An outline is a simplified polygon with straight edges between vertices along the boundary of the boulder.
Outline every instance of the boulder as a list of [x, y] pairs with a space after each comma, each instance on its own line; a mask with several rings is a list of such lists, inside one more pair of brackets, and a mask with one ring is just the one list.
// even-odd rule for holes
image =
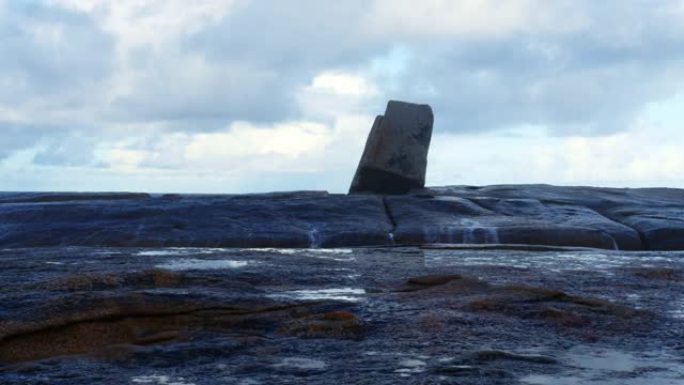
[[427, 155], [432, 133], [433, 119], [433, 114], [430, 106], [396, 101], [389, 101], [384, 116], [378, 116], [373, 125], [355, 175], [348, 193], [404, 194], [415, 188], [422, 188], [425, 183], [425, 176], [427, 164]]

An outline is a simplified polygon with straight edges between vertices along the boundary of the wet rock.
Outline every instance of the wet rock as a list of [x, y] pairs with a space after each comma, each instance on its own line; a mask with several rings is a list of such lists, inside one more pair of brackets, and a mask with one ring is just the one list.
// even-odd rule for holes
[[[554, 376], [570, 373], [586, 383], [616, 371], [640, 383], [676, 383], [681, 370], [681, 345], [684, 329], [679, 306], [684, 295], [678, 282], [657, 278], [684, 271], [682, 253], [569, 251], [473, 250], [425, 250], [417, 248], [365, 248], [338, 250], [147, 249], [66, 247], [48, 248], [0, 249], [0, 383], [10, 385], [30, 384], [83, 385], [97, 383], [175, 383], [210, 385], [220, 381], [231, 383], [380, 383], [432, 383], [515, 384], [525, 376], [541, 373]], [[167, 271], [158, 267], [181, 264], [186, 260], [212, 269]], [[326, 295], [345, 289], [367, 293], [347, 298]], [[222, 261], [249, 262], [236, 268], [216, 263]], [[326, 296], [282, 295], [283, 293], [322, 293]], [[619, 362], [627, 353], [631, 358], [628, 366]], [[655, 278], [637, 274], [644, 268]], [[593, 266], [603, 255], [607, 264]], [[659, 372], [642, 369], [657, 364]], [[370, 294], [368, 287], [383, 288]], [[621, 357], [606, 351], [623, 352]]]
[[326, 370], [328, 366], [325, 362], [317, 359], [304, 357], [288, 357], [283, 359], [279, 362], [273, 365], [273, 368], [282, 373], [292, 373], [301, 376], [316, 374]]
[[483, 350], [472, 353], [467, 360], [478, 363], [489, 362], [503, 360], [515, 361], [538, 364], [557, 364], [559, 361], [552, 357], [542, 355], [528, 354], [524, 354], [500, 350]]
[[638, 232], [632, 228], [612, 220], [587, 207], [577, 205], [549, 202], [543, 202], [537, 199], [507, 199], [485, 198], [472, 198], [475, 202], [497, 213], [523, 221], [539, 222], [547, 224], [547, 228], [558, 227], [566, 227], [581, 229], [589, 229], [595, 232], [606, 234], [613, 239], [613, 248], [624, 250], [641, 250], [643, 246]]
[[27, 319], [0, 320], [0, 363], [10, 363], [81, 354], [108, 355], [116, 346], [125, 345], [143, 346], [191, 339], [199, 333], [210, 333], [238, 335], [262, 335], [278, 328], [287, 328], [294, 324], [306, 326], [307, 336], [315, 337], [353, 338], [359, 336], [364, 324], [354, 316], [343, 312], [318, 314], [317, 304], [283, 305], [263, 299], [255, 301], [242, 300], [235, 304], [220, 302], [209, 302], [192, 298], [138, 293], [120, 296], [102, 295], [70, 296], [59, 298], [48, 303], [49, 307], [28, 310]]
[[145, 193], [48, 193], [36, 193], [28, 192], [26, 193], [0, 193], [0, 203], [41, 203], [58, 202], [81, 201], [110, 201], [127, 200], [146, 199], [151, 196]]
[[70, 201], [22, 203], [0, 203], [0, 247], [29, 247], [66, 245], [75, 246], [202, 247], [329, 247], [363, 245], [385, 245], [390, 243], [388, 236], [392, 226], [386, 215], [381, 197], [318, 194], [303, 193], [262, 194], [230, 196], [198, 196], [186, 195], [172, 199], [156, 197], [110, 201], [92, 200], [75, 198]]
[[469, 365], [443, 365], [434, 369], [434, 372], [441, 375], [453, 377], [471, 377], [482, 383], [484, 378], [484, 383], [493, 384], [500, 384], [502, 380], [507, 380], [503, 383], [511, 383], [514, 377], [513, 373], [501, 369], [476, 367]]
[[651, 280], [676, 281], [682, 281], [682, 276], [681, 272], [675, 269], [667, 268], [655, 268], [644, 267], [632, 270], [634, 274], [639, 277]]
[[511, 285], [492, 289], [482, 298], [475, 300], [468, 304], [467, 308], [472, 311], [494, 312], [530, 320], [537, 320], [564, 327], [577, 328], [593, 327], [618, 332], [641, 327], [646, 327], [652, 316], [649, 312], [638, 310], [627, 306], [596, 298], [570, 295], [560, 291], [522, 285]]
[[433, 114], [431, 108], [427, 105], [420, 105], [396, 101], [389, 101], [384, 116], [378, 116], [373, 125], [351, 186], [349, 193], [403, 194], [415, 188], [422, 188], [425, 183], [425, 176], [427, 164], [427, 155], [432, 134]]
[[479, 375], [483, 369], [473, 366], [469, 365], [443, 365], [434, 369], [435, 373], [454, 376], [473, 375]]
[[[591, 209], [605, 218], [633, 229], [640, 235], [642, 248], [653, 250], [684, 250], [684, 190], [667, 188], [643, 188], [637, 189], [617, 188], [579, 187], [540, 185], [496, 185], [483, 187], [465, 186], [451, 186], [431, 188], [422, 193], [431, 196], [456, 196], [464, 198], [529, 199], [537, 200], [545, 204], [557, 204]], [[616, 238], [619, 244], [621, 239]]]
[[475, 290], [482, 290], [488, 288], [488, 284], [477, 279], [465, 277], [458, 275], [438, 274], [440, 275], [432, 275], [410, 278], [401, 286], [394, 291], [400, 292], [416, 292], [430, 290], [431, 295], [436, 291], [454, 293], [462, 293]]
[[626, 206], [618, 206], [605, 211], [605, 214], [637, 230], [643, 238], [645, 244], [645, 248], [653, 250], [684, 250], [684, 208], [683, 201], [679, 201], [668, 207], [661, 204], [655, 205], [646, 201]]
[[[436, 303], [442, 299], [452, 298], [451, 306], [456, 306], [456, 299], [463, 304], [458, 306], [469, 312], [477, 313], [488, 312], [535, 322], [540, 322], [564, 328], [592, 330], [599, 328], [613, 332], [622, 332], [631, 328], [647, 327], [652, 318], [652, 313], [598, 298], [572, 295], [559, 290], [525, 285], [512, 284], [501, 286], [491, 284], [476, 278], [442, 275], [411, 278], [394, 292], [405, 293], [403, 299], [413, 301], [421, 300]], [[438, 331], [446, 321], [432, 312], [426, 312], [421, 323]], [[435, 304], [428, 307], [434, 310]]]
[[467, 244], [493, 244], [637, 250], [641, 249], [664, 250], [684, 249], [684, 190], [666, 189], [620, 189], [534, 185], [528, 186], [503, 186], [482, 187], [452, 186], [423, 189], [403, 196], [343, 195], [309, 191], [238, 195], [69, 194], [53, 193], [0, 193], [0, 248], [55, 246], [157, 247], [267, 247], [310, 248], [404, 245]]
[[421, 287], [427, 287], [441, 285], [454, 280], [463, 278], [459, 275], [428, 275], [430, 276], [425, 276], [410, 278], [408, 279], [407, 284], [416, 286]]
[[352, 339], [356, 340], [362, 338], [366, 329], [365, 323], [354, 314], [348, 311], [335, 311], [301, 318], [287, 324], [279, 329], [280, 334], [295, 336], [303, 338], [323, 338]]
[[162, 269], [150, 269], [142, 272], [130, 273], [84, 273], [72, 274], [65, 277], [54, 280], [38, 283], [38, 288], [49, 290], [74, 291], [88, 291], [114, 289], [126, 286], [138, 288], [167, 287], [174, 287], [180, 285], [183, 279], [182, 274]]
[[394, 232], [394, 239], [397, 244], [410, 245], [441, 244], [528, 244], [558, 246], [591, 247], [609, 249], [639, 249], [641, 245], [638, 233], [629, 227], [614, 222], [587, 208], [547, 204], [532, 200], [518, 200], [470, 199], [454, 196], [419, 197], [415, 196], [394, 196], [386, 198], [387, 206], [396, 225]]

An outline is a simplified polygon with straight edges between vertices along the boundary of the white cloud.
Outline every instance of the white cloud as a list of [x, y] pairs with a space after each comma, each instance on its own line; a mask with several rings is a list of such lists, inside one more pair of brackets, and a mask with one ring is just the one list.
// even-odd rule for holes
[[666, 12], [672, 14], [677, 18], [680, 18], [680, 20], [684, 20], [684, 0], [674, 0], [673, 2], [669, 3], [666, 2], [666, 5], [662, 8], [664, 12]]
[[35, 43], [39, 45], [56, 46], [64, 42], [64, 36], [63, 25], [56, 23], [31, 23], [23, 26], [28, 34], [32, 37]]
[[499, 36], [511, 33], [540, 31], [547, 32], [562, 32], [580, 29], [586, 25], [587, 20], [581, 8], [568, 1], [514, 0], [424, 0], [418, 3], [412, 0], [376, 0], [373, 4], [373, 10], [366, 19], [367, 28], [378, 34], [398, 34], [402, 36], [430, 36], [440, 38], [458, 36], [466, 37], [489, 36]]
[[377, 93], [378, 91], [375, 86], [369, 83], [363, 76], [336, 71], [329, 71], [319, 74], [314, 78], [310, 87], [312, 91], [319, 91], [359, 97], [366, 97]]
[[640, 187], [655, 186], [684, 186], [684, 154], [681, 150], [681, 142], [684, 138], [678, 127], [655, 127], [652, 122], [637, 122], [626, 131], [600, 137], [547, 137], [536, 135], [508, 136], [496, 134], [459, 136], [455, 135], [439, 135], [434, 138], [430, 155], [428, 183], [433, 185], [454, 184], [466, 184], [477, 185], [499, 183], [547, 183], [565, 185], [624, 186]]
[[314, 76], [309, 84], [296, 90], [295, 99], [301, 112], [310, 119], [320, 119], [328, 121], [332, 121], [342, 116], [366, 111], [369, 105], [373, 105], [380, 95], [378, 87], [372, 79], [359, 73], [354, 73], [335, 70], [325, 70]]
[[148, 139], [126, 140], [99, 148], [99, 160], [112, 168], [124, 167], [129, 168], [133, 167], [167, 169], [201, 170], [231, 174], [250, 172], [265, 172], [283, 170], [303, 170], [318, 169], [319, 164], [300, 164], [299, 159], [304, 158], [320, 157], [332, 139], [333, 135], [332, 129], [321, 124], [309, 122], [292, 122], [260, 127], [244, 122], [236, 122], [225, 130], [209, 133], [177, 133], [158, 136], [160, 142], [150, 143]]
[[321, 124], [301, 122], [279, 124], [272, 127], [256, 127], [247, 123], [239, 122], [233, 124], [227, 132], [195, 135], [186, 148], [186, 154], [188, 161], [192, 164], [221, 167], [220, 163], [221, 159], [230, 158], [246, 158], [272, 155], [277, 157], [288, 158], [293, 158], [308, 154], [320, 153], [329, 143], [331, 135], [329, 129]]
[[209, 24], [218, 22], [229, 14], [240, 2], [245, 3], [245, 0], [194, 0], [190, 3], [184, 0], [166, 0], [162, 1], [146, 0], [100, 1], [96, 0], [52, 0], [52, 3], [69, 9], [92, 14], [102, 22], [102, 28], [116, 36], [122, 49], [126, 50], [141, 46], [150, 46], [159, 50], [163, 44], [175, 41], [180, 36], [195, 33], [204, 28]]
[[147, 152], [140, 150], [125, 149], [117, 148], [112, 148], [107, 150], [101, 159], [106, 162], [107, 166], [113, 170], [126, 171], [135, 173], [148, 156]]

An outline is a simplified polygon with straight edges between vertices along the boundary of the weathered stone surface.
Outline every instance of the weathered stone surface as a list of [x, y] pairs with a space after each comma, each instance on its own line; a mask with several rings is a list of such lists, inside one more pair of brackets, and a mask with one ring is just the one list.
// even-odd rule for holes
[[[484, 198], [507, 199], [534, 199], [545, 205], [561, 205], [568, 207], [588, 208], [608, 219], [631, 228], [638, 232], [643, 248], [654, 250], [684, 250], [684, 190], [668, 188], [644, 188], [638, 189], [618, 188], [572, 187], [544, 185], [496, 185], [483, 187], [463, 186], [451, 186], [426, 189], [423, 193], [432, 196], [457, 196], [476, 200]], [[625, 242], [633, 245], [632, 241], [615, 239], [621, 247], [629, 248]]]
[[286, 247], [326, 247], [455, 244], [512, 244], [585, 247], [632, 250], [684, 250], [684, 190], [668, 189], [621, 189], [533, 185], [476, 187], [462, 186], [436, 187], [418, 190], [408, 196], [362, 194], [346, 195], [321, 192], [288, 192], [264, 194], [226, 195], [71, 194], [57, 193], [0, 193], [0, 247], [69, 246]]
[[432, 134], [433, 116], [431, 108], [427, 105], [420, 105], [396, 101], [389, 101], [384, 116], [377, 116], [367, 140], [365, 148], [350, 188], [350, 193], [403, 194], [415, 188], [420, 188], [424, 186], [427, 163], [427, 155]]
[[15, 203], [16, 197], [6, 199], [10, 203], [0, 203], [0, 247], [69, 246], [132, 246], [153, 247], [157, 246], [200, 247], [328, 247], [376, 244], [381, 245], [388, 244], [391, 225], [386, 215], [381, 197], [334, 195], [319, 193], [291, 193], [213, 196], [189, 195], [169, 195], [140, 198], [105, 200], [100, 195], [89, 201], [85, 196], [73, 195], [73, 199], [54, 201], [43, 199], [26, 203], [26, 197], [22, 197], [21, 203]]
[[396, 224], [394, 238], [397, 244], [416, 245], [441, 243], [500, 244], [524, 244], [592, 247], [599, 248], [642, 249], [638, 233], [629, 227], [614, 222], [585, 207], [549, 204], [530, 199], [516, 199], [504, 200], [489, 198], [466, 199], [454, 196], [439, 196], [432, 198], [421, 198], [413, 196], [386, 197], [390, 212]]
[[151, 195], [144, 193], [65, 193], [57, 192], [53, 193], [47, 192], [18, 192], [16, 193], [0, 193], [0, 203], [40, 203], [57, 202], [80, 201], [84, 200], [93, 201], [111, 201], [118, 200], [147, 199]]
[[573, 383], [603, 382], [607, 374], [634, 384], [675, 384], [681, 382], [684, 323], [681, 305], [684, 301], [684, 253], [638, 252], [582, 250], [537, 252], [490, 250], [423, 250], [415, 248], [361, 249], [267, 249], [109, 248], [54, 247], [0, 250], [0, 385], [176, 384], [180, 385], [251, 384], [328, 384], [332, 383], [413, 384], [450, 383], [520, 385], [527, 378], [546, 376], [547, 383], [565, 383], [570, 372]]

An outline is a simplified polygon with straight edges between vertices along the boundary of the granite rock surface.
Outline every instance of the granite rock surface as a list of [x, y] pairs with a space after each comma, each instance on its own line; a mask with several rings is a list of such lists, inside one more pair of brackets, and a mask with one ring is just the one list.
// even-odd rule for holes
[[406, 195], [334, 194], [313, 191], [236, 195], [155, 195], [132, 193], [0, 193], [0, 248], [58, 246], [143, 247], [307, 247], [313, 248], [453, 244], [513, 244], [584, 247], [631, 250], [684, 250], [684, 189], [629, 189], [532, 185], [500, 185], [483, 187], [452, 186], [417, 189]]
[[111, 248], [51, 247], [0, 250], [0, 383], [4, 385], [90, 385], [96, 383], [117, 385], [316, 384], [592, 384], [613, 385], [680, 384], [684, 379], [684, 256], [681, 252], [635, 252], [560, 248], [532, 251], [486, 246], [475, 248], [252, 249], [190, 248]]

